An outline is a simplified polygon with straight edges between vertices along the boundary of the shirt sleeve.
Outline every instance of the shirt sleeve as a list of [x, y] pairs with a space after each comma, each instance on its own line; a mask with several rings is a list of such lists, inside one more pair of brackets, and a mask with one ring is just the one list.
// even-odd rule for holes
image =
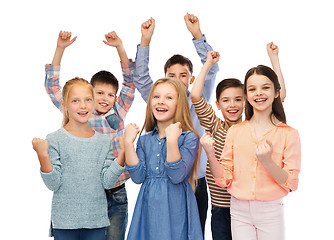
[[282, 185], [281, 186], [289, 192], [297, 190], [299, 178], [298, 178], [301, 167], [301, 147], [299, 134], [297, 130], [293, 129], [293, 130], [289, 132], [286, 143], [283, 155], [283, 168], [288, 174], [288, 178], [286, 182]]
[[105, 160], [104, 163], [101, 174], [102, 182], [103, 186], [105, 189], [109, 189], [113, 188], [113, 187], [122, 173], [123, 173], [125, 168], [121, 166], [116, 162], [114, 157], [113, 156], [113, 150], [111, 141], [110, 139], [109, 151]]
[[[215, 81], [217, 73], [220, 70], [217, 62], [209, 71], [205, 79], [202, 95], [204, 98], [206, 102], [210, 102], [212, 93], [215, 85]], [[203, 35], [203, 37], [197, 40], [193, 39], [193, 43], [200, 58], [203, 65], [206, 62], [207, 58], [207, 54], [209, 51], [213, 51], [212, 47], [208, 44], [205, 35]]]
[[184, 139], [183, 137], [183, 142], [179, 142], [179, 149], [181, 157], [180, 159], [174, 162], [167, 162], [165, 163], [167, 175], [173, 184], [177, 184], [182, 182], [186, 180], [190, 176], [195, 159], [198, 149], [199, 145], [199, 141], [198, 137], [195, 133], [191, 132], [186, 132]]
[[60, 67], [55, 65], [46, 64], [45, 67], [46, 76], [45, 79], [45, 88], [47, 93], [51, 99], [54, 105], [61, 111], [63, 110], [62, 103], [63, 102], [61, 88], [59, 83]]
[[211, 133], [213, 132], [214, 122], [215, 122], [217, 118], [215, 114], [211, 105], [205, 101], [203, 97], [200, 97], [202, 98], [198, 101], [193, 103], [195, 110], [201, 125], [206, 132], [210, 132]]
[[233, 127], [231, 127], [228, 131], [226, 137], [225, 144], [219, 161], [221, 166], [223, 169], [223, 176], [219, 178], [214, 177], [216, 184], [224, 188], [224, 187], [228, 187], [231, 185], [233, 178], [233, 168], [234, 170], [233, 163]]
[[128, 171], [133, 182], [138, 184], [143, 183], [146, 178], [146, 171], [145, 156], [142, 145], [141, 141], [141, 137], [139, 137], [137, 143], [137, 147], [136, 151], [139, 161], [136, 165], [132, 166], [126, 165], [126, 170]]
[[45, 172], [40, 171], [43, 181], [49, 190], [53, 191], [57, 191], [60, 187], [62, 184], [62, 165], [60, 159], [60, 155], [57, 142], [56, 140], [47, 136], [46, 140], [48, 141], [49, 147], [48, 154], [53, 168], [52, 172], [48, 173], [43, 173]]
[[129, 63], [121, 63], [123, 75], [124, 81], [123, 79], [122, 88], [120, 94], [116, 101], [115, 106], [117, 112], [120, 119], [124, 119], [132, 104], [134, 99], [135, 87], [134, 82], [133, 84], [133, 79], [135, 68], [135, 64], [131, 59]]
[[149, 66], [148, 68], [149, 60], [149, 46], [145, 47], [138, 45], [137, 48], [136, 58], [135, 62], [136, 62], [134, 75], [134, 79], [133, 79], [135, 87], [137, 88], [141, 95], [144, 101], [147, 102], [149, 96], [150, 90], [153, 84], [153, 82], [149, 73]]

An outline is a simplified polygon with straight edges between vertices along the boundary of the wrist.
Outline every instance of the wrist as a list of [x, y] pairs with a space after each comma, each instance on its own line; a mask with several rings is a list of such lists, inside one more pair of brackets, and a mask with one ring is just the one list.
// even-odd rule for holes
[[193, 32], [192, 35], [195, 40], [201, 39], [203, 36], [202, 32], [201, 31], [200, 29], [199, 31]]
[[145, 47], [149, 46], [150, 44], [151, 38], [147, 38], [143, 37], [142, 36], [140, 46]]

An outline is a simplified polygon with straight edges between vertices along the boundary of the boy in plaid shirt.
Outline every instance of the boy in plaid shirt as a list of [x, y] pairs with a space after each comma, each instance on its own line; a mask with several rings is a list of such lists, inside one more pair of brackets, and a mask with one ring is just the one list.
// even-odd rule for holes
[[[92, 76], [91, 83], [94, 89], [95, 97], [95, 112], [89, 120], [89, 125], [95, 130], [101, 133], [108, 134], [112, 140], [114, 157], [117, 157], [120, 150], [117, 138], [124, 135], [124, 119], [133, 101], [135, 89], [133, 82], [133, 76], [135, 65], [133, 61], [128, 58], [121, 40], [115, 32], [109, 32], [105, 37], [104, 44], [115, 47], [120, 57], [124, 80], [122, 84], [122, 88], [118, 97], [116, 95], [118, 88], [118, 81], [111, 72], [101, 71]], [[106, 239], [124, 239], [127, 222], [127, 215], [128, 211], [127, 200], [127, 196], [125, 188], [125, 181], [130, 177], [128, 172], [124, 172], [120, 177], [114, 187], [106, 191], [108, 203], [108, 213], [110, 221], [110, 225], [107, 230], [107, 234]], [[60, 31], [58, 38], [56, 51], [52, 63], [45, 66], [46, 73], [45, 88], [53, 103], [59, 110], [63, 110], [61, 89], [59, 82], [60, 64], [65, 48], [69, 46], [75, 41], [77, 37], [71, 38], [71, 32], [64, 32]]]

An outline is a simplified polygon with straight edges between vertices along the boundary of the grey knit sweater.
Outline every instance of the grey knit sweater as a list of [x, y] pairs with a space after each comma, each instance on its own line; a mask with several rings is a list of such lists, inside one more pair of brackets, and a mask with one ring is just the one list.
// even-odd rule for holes
[[49, 173], [40, 173], [45, 184], [50, 190], [54, 191], [52, 203], [52, 212], [51, 216], [53, 228], [58, 229], [98, 228], [110, 225], [107, 214], [107, 202], [104, 189], [111, 189], [121, 174], [124, 170], [113, 158], [110, 138], [97, 132], [91, 138], [79, 138], [72, 135], [62, 128], [57, 131], [48, 135], [47, 138], [49, 145], [49, 154], [51, 162], [53, 166], [53, 171]]

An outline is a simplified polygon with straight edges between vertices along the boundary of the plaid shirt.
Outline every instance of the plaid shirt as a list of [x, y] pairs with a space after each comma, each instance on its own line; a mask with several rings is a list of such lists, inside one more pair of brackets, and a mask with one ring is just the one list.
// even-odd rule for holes
[[[90, 116], [89, 123], [90, 127], [98, 132], [109, 135], [112, 140], [113, 150], [114, 157], [117, 157], [120, 150], [119, 145], [116, 139], [120, 136], [124, 135], [124, 120], [126, 115], [129, 110], [134, 99], [135, 87], [133, 83], [133, 75], [135, 67], [135, 63], [130, 60], [130, 63], [121, 63], [123, 74], [124, 80], [122, 84], [122, 88], [113, 108], [110, 111], [103, 115], [100, 115], [95, 112]], [[48, 64], [45, 67], [46, 74], [45, 83], [45, 88], [53, 103], [60, 111], [63, 111], [62, 105], [62, 97], [61, 88], [59, 82], [60, 66], [55, 66]], [[119, 117], [119, 124], [117, 130], [112, 129], [107, 122], [106, 117], [114, 113]], [[130, 178], [129, 174], [126, 170], [120, 177], [116, 183], [114, 188], [119, 186], [124, 183], [128, 179]]]

